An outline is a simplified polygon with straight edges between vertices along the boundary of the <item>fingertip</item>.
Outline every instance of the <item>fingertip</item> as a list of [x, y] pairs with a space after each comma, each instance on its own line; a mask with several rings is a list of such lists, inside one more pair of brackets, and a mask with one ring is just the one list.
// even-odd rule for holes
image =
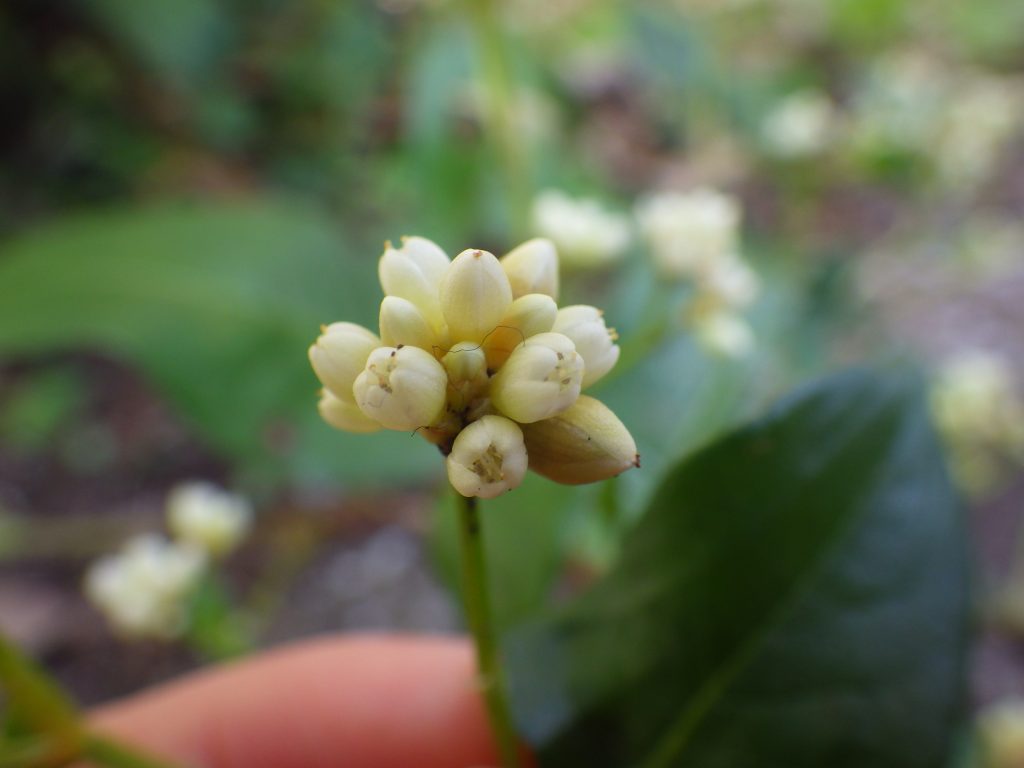
[[279, 768], [344, 765], [383, 768], [447, 768], [498, 764], [475, 677], [471, 647], [462, 639], [434, 637], [356, 636], [307, 642], [187, 678], [98, 711], [92, 720], [97, 728], [165, 756], [210, 768]]

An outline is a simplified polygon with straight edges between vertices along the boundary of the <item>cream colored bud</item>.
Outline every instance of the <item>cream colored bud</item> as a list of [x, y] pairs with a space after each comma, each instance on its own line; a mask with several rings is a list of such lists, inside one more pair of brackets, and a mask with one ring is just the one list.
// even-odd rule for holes
[[452, 341], [469, 341], [480, 342], [498, 325], [512, 303], [512, 295], [509, 281], [496, 258], [486, 251], [470, 249], [462, 252], [452, 262], [440, 283], [440, 305]]
[[425, 317], [438, 330], [443, 322], [438, 301], [438, 287], [450, 263], [442, 249], [428, 239], [420, 237], [407, 237], [402, 239], [402, 247], [396, 249], [388, 243], [378, 265], [379, 279], [386, 295], [405, 299], [416, 305]]
[[612, 369], [618, 360], [621, 350], [615, 343], [618, 337], [614, 329], [609, 329], [606, 325], [601, 311], [594, 307], [585, 305], [575, 305], [559, 309], [553, 328], [555, 332], [563, 334], [572, 340], [577, 351], [584, 360], [584, 374], [581, 387], [586, 388], [592, 385]]
[[467, 383], [486, 384], [488, 376], [486, 359], [480, 345], [472, 342], [460, 342], [452, 347], [442, 359], [442, 363], [448, 373], [450, 383], [457, 386]]
[[615, 476], [632, 467], [640, 465], [635, 442], [627, 429], [611, 410], [598, 400], [582, 394], [571, 408], [555, 417], [522, 426], [531, 470], [557, 482], [573, 485], [595, 482]]
[[694, 326], [695, 334], [702, 345], [708, 350], [718, 355], [730, 358], [742, 358], [751, 353], [755, 345], [755, 339], [752, 329], [744, 318], [729, 311], [714, 311], [696, 318]]
[[493, 498], [520, 485], [527, 469], [528, 460], [521, 429], [513, 422], [501, 416], [487, 415], [465, 427], [456, 438], [446, 462], [449, 480], [457, 492], [467, 497]]
[[103, 557], [91, 565], [86, 575], [84, 586], [86, 595], [105, 615], [117, 631], [127, 636], [169, 639], [180, 636], [187, 625], [187, 599], [202, 577], [207, 562], [203, 552], [189, 545], [168, 541], [159, 535], [145, 534], [128, 541], [120, 552]]
[[518, 345], [528, 338], [551, 330], [558, 312], [557, 304], [549, 295], [533, 293], [522, 296], [514, 301], [494, 331], [485, 338], [483, 343], [489, 367], [493, 370], [500, 368]]
[[558, 256], [553, 242], [545, 238], [534, 238], [516, 247], [501, 259], [501, 264], [509, 280], [514, 298], [536, 293], [543, 294], [557, 300], [559, 285]]
[[368, 358], [365, 370], [357, 377], [353, 387], [356, 403], [365, 415], [387, 428], [404, 431], [429, 426], [438, 418], [444, 408], [448, 380], [446, 371], [431, 354], [417, 347], [405, 346], [397, 348], [383, 346], [373, 351]]
[[559, 333], [543, 333], [530, 338], [518, 346], [491, 381], [491, 402], [500, 412], [519, 423], [529, 423], [549, 418], [569, 408], [579, 395], [585, 365], [570, 339]]
[[460, 342], [452, 347], [441, 361], [448, 374], [450, 386], [448, 396], [449, 406], [456, 411], [460, 411], [483, 394], [488, 384], [487, 361], [483, 350], [480, 345], [474, 342]]
[[418, 347], [433, 353], [438, 345], [437, 335], [431, 325], [416, 305], [405, 299], [395, 296], [386, 296], [381, 303], [379, 319], [381, 340], [385, 346], [397, 346], [401, 345]]
[[193, 546], [213, 557], [220, 557], [235, 549], [251, 528], [253, 514], [251, 505], [243, 496], [231, 493], [208, 482], [188, 482], [176, 486], [168, 496], [166, 507], [169, 528], [177, 540]]
[[381, 346], [381, 340], [366, 328], [350, 322], [338, 322], [325, 327], [316, 341], [309, 349], [309, 358], [315, 372], [323, 385], [338, 398], [347, 402], [354, 402], [352, 387], [356, 378], [364, 368], [368, 357], [372, 350]]
[[319, 412], [324, 421], [334, 428], [351, 433], [364, 434], [375, 432], [382, 428], [381, 424], [365, 415], [361, 409], [353, 402], [348, 402], [335, 397], [331, 392], [324, 390], [321, 395], [318, 405]]

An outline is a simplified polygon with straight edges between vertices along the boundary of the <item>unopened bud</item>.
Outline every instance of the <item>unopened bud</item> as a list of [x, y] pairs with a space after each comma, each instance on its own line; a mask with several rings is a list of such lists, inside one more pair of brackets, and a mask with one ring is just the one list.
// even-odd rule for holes
[[620, 349], [615, 343], [618, 337], [614, 329], [609, 329], [606, 325], [601, 311], [594, 307], [583, 305], [575, 305], [559, 309], [553, 328], [555, 332], [563, 334], [572, 340], [577, 351], [584, 360], [584, 374], [581, 387], [587, 388], [596, 382], [613, 368], [620, 355]]
[[518, 345], [527, 339], [538, 334], [551, 331], [558, 312], [556, 302], [548, 295], [537, 293], [531, 293], [520, 297], [513, 302], [499, 324], [485, 339], [483, 345], [486, 352], [488, 366], [493, 370], [500, 368]]
[[493, 498], [520, 485], [527, 469], [528, 460], [521, 429], [509, 419], [495, 415], [487, 415], [465, 427], [456, 438], [446, 462], [449, 480], [457, 492], [467, 497]]
[[448, 326], [451, 340], [480, 342], [499, 324], [512, 302], [511, 286], [497, 259], [486, 251], [470, 249], [462, 252], [452, 262], [440, 283], [440, 307]]
[[181, 484], [174, 488], [167, 498], [167, 514], [169, 527], [178, 541], [191, 545], [214, 557], [222, 556], [235, 549], [248, 532], [252, 521], [252, 507], [244, 497], [227, 491], [207, 482], [191, 482]]
[[559, 333], [544, 333], [531, 337], [519, 345], [491, 381], [491, 399], [494, 406], [503, 414], [520, 423], [529, 423], [549, 418], [569, 408], [579, 395], [585, 365], [570, 339]]
[[334, 428], [351, 433], [364, 434], [375, 432], [382, 428], [381, 424], [365, 415], [361, 409], [353, 402], [348, 402], [335, 397], [331, 392], [324, 390], [321, 395], [318, 405], [319, 412], [324, 421]]
[[472, 342], [460, 342], [451, 348], [441, 361], [448, 374], [450, 387], [448, 396], [450, 405], [454, 410], [459, 411], [464, 408], [474, 399], [483, 393], [488, 383], [487, 361], [483, 350], [479, 344]]
[[381, 340], [385, 346], [394, 346], [405, 345], [417, 347], [431, 352], [440, 346], [434, 329], [417, 306], [408, 300], [395, 296], [386, 296], [381, 303], [379, 318]]
[[754, 349], [755, 341], [752, 329], [742, 317], [726, 310], [717, 310], [695, 318], [694, 329], [697, 337], [704, 347], [715, 354], [731, 358], [741, 358], [749, 354]]
[[635, 442], [627, 429], [611, 410], [598, 400], [582, 394], [572, 407], [557, 416], [530, 424], [526, 424], [522, 428], [529, 456], [529, 465], [535, 472], [559, 483], [575, 485], [599, 481], [615, 476], [632, 467], [640, 465]]
[[347, 402], [354, 402], [352, 387], [356, 378], [364, 368], [368, 357], [372, 350], [381, 346], [381, 340], [374, 334], [365, 328], [356, 324], [347, 322], [336, 322], [324, 328], [316, 341], [309, 349], [309, 358], [313, 368], [324, 387], [338, 398]]
[[382, 347], [373, 351], [368, 358], [365, 370], [358, 376], [353, 387], [356, 403], [365, 415], [387, 428], [404, 431], [430, 426], [441, 413], [445, 403], [447, 375], [441, 364], [429, 353], [417, 347], [405, 346], [400, 348]]
[[378, 274], [385, 294], [405, 299], [416, 305], [431, 324], [436, 328], [440, 328], [443, 322], [438, 301], [438, 287], [450, 263], [442, 249], [430, 240], [420, 237], [407, 237], [402, 239], [402, 247], [396, 249], [388, 243], [378, 265]]
[[513, 299], [535, 293], [544, 294], [556, 300], [559, 288], [558, 257], [554, 244], [546, 238], [534, 238], [518, 246], [503, 257], [500, 262], [511, 284]]

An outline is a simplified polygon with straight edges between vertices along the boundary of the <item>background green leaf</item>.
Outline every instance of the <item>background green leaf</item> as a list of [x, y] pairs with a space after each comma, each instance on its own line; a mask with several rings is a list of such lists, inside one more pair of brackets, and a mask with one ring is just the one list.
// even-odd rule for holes
[[236, 204], [177, 204], [82, 215], [31, 231], [0, 248], [0, 355], [30, 355], [70, 348], [97, 348], [140, 368], [215, 450], [241, 461], [243, 472], [266, 483], [285, 478], [369, 485], [386, 477], [390, 482], [413, 482], [439, 472], [436, 451], [406, 435], [390, 432], [367, 436], [342, 434], [321, 423], [315, 406], [318, 384], [305, 355], [321, 324], [342, 318], [375, 327], [380, 292], [376, 279], [376, 250], [363, 252], [349, 247], [321, 208], [263, 198]]
[[902, 380], [854, 372], [830, 379], [782, 403], [762, 420], [708, 447], [672, 470], [624, 546], [619, 565], [602, 583], [561, 611], [512, 635], [508, 648], [517, 711], [542, 765], [752, 767], [939, 766], [947, 753], [960, 715], [967, 618], [965, 545], [958, 506], [920, 395]]

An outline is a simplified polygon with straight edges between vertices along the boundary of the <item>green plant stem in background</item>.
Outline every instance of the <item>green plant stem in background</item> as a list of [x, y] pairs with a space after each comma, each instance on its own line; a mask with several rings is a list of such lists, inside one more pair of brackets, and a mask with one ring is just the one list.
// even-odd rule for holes
[[85, 734], [82, 752], [82, 756], [98, 764], [112, 768], [174, 768], [173, 764], [137, 752], [119, 743], [102, 736], [94, 734]]
[[466, 617], [473, 637], [480, 685], [485, 701], [491, 726], [500, 754], [503, 768], [515, 768], [519, 767], [518, 739], [512, 724], [503, 669], [501, 665], [488, 592], [488, 583], [481, 527], [476, 499], [460, 497], [459, 510], [460, 539], [462, 547], [462, 591]]
[[7, 638], [0, 634], [0, 689], [7, 695], [7, 704], [25, 726], [33, 732], [46, 737], [48, 757], [56, 760], [73, 758], [78, 752], [81, 738], [76, 709], [60, 688]]
[[86, 758], [95, 764], [115, 768], [173, 768], [173, 764], [144, 755], [109, 739], [83, 730], [80, 716], [74, 705], [52, 679], [0, 633], [0, 691], [6, 695], [8, 706], [22, 724], [33, 732], [32, 740], [14, 753], [0, 755], [0, 767], [21, 766], [36, 768], [65, 765]]
[[512, 233], [517, 237], [527, 229], [530, 186], [525, 148], [516, 125], [516, 98], [508, 50], [499, 15], [500, 3], [495, 0], [468, 0], [467, 7], [479, 57], [484, 88], [485, 116], [487, 131], [493, 142], [501, 163], [511, 214]]

